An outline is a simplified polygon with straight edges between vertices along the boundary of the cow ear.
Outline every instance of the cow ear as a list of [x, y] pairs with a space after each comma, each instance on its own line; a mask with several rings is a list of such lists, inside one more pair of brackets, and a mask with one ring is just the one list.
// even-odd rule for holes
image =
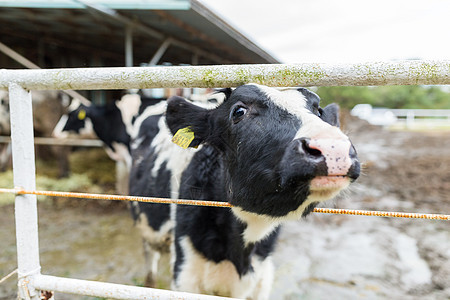
[[215, 93], [220, 93], [224, 94], [225, 100], [227, 100], [230, 96], [233, 90], [230, 88], [223, 88], [221, 89], [217, 89]]
[[232, 92], [232, 89], [230, 88], [224, 88], [222, 89], [217, 89], [212, 93], [208, 95], [208, 97], [207, 101], [212, 104], [220, 104], [226, 101], [230, 96]]
[[333, 126], [340, 127], [339, 116], [339, 107], [336, 103], [332, 103], [323, 108], [321, 112], [321, 119], [326, 122]]
[[208, 118], [209, 112], [207, 109], [202, 108], [187, 101], [183, 98], [178, 96], [173, 96], [167, 100], [166, 121], [171, 133], [174, 135], [173, 142], [184, 148], [191, 147], [196, 147], [205, 141], [209, 134]]

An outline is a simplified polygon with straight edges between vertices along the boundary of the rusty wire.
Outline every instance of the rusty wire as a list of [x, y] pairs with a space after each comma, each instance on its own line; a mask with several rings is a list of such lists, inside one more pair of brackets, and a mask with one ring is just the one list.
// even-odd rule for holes
[[403, 212], [376, 211], [358, 210], [342, 209], [320, 208], [315, 208], [313, 212], [319, 213], [342, 214], [354, 215], [367, 216], [390, 217], [403, 218], [415, 218], [422, 219], [443, 220], [450, 220], [450, 215], [440, 214], [411, 213]]
[[0, 193], [11, 193], [20, 195], [27, 194], [39, 195], [57, 197], [77, 198], [88, 199], [106, 200], [127, 201], [134, 201], [152, 203], [169, 204], [173, 203], [174, 204], [193, 205], [202, 206], [225, 207], [232, 207], [232, 205], [226, 202], [214, 201], [189, 200], [181, 199], [159, 198], [151, 197], [129, 196], [106, 194], [81, 193], [75, 192], [68, 192], [46, 191], [33, 191], [25, 190], [21, 188], [9, 189], [0, 188]]
[[5, 276], [1, 279], [0, 280], [0, 284], [1, 284], [11, 277], [18, 272], [18, 269], [16, 269], [14, 270]]
[[[60, 197], [105, 200], [128, 201], [134, 201], [150, 203], [171, 204], [194, 205], [199, 206], [222, 207], [234, 207], [228, 202], [195, 200], [178, 199], [132, 196], [128, 196], [107, 194], [96, 194], [88, 193], [68, 192], [46, 191], [31, 191], [20, 188], [8, 189], [0, 188], [0, 193], [10, 193], [18, 195], [30, 194], [56, 197]], [[341, 214], [367, 216], [389, 217], [402, 218], [411, 218], [437, 220], [450, 220], [450, 215], [444, 214], [435, 214], [415, 213], [380, 211], [356, 210], [344, 209], [322, 208], [316, 208], [312, 211], [316, 213]]]

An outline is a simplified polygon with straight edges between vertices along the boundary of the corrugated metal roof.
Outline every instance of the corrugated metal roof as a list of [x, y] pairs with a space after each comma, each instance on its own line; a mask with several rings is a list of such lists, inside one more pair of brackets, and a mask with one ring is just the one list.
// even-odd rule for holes
[[173, 64], [191, 64], [198, 58], [198, 64], [243, 63], [277, 63], [277, 60], [196, 0], [142, 1], [135, 0], [129, 1], [89, 1], [88, 5], [83, 1], [58, 0], [48, 1], [22, 1], [0, 1], [0, 41], [20, 52], [43, 67], [118, 66], [124, 66], [124, 45], [126, 23], [133, 28], [134, 66], [149, 61], [165, 40], [169, 39], [171, 43], [159, 62], [169, 62]]
[[[190, 0], [129, 0], [125, 1], [121, 0], [89, 0], [88, 3], [92, 5], [99, 5], [114, 9], [186, 9], [190, 8]], [[35, 8], [55, 8], [78, 9], [82, 9], [86, 7], [81, 1], [73, 0], [49, 0], [45, 1], [39, 0], [14, 0], [10, 1], [0, 1], [0, 7], [12, 7]]]

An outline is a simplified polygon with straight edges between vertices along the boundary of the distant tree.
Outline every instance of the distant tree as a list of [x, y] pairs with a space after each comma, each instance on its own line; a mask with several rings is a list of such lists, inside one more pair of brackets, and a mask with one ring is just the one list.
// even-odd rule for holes
[[372, 104], [375, 100], [375, 94], [371, 91], [369, 87], [349, 87], [345, 86], [343, 87], [319, 87], [317, 92], [323, 101], [324, 105], [335, 102], [339, 104], [343, 108], [351, 108], [360, 103], [368, 103]]
[[336, 102], [343, 108], [352, 109], [356, 104], [363, 103], [367, 103], [377, 107], [400, 108], [421, 108], [444, 109], [450, 109], [450, 93], [437, 86], [382, 86], [378, 87], [319, 87], [317, 92], [323, 100], [324, 104]]

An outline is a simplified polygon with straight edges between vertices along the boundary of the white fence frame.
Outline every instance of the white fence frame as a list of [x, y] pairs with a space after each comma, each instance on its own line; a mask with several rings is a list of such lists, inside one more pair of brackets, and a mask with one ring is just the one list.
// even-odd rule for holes
[[411, 128], [418, 118], [422, 118], [419, 120], [424, 121], [429, 123], [433, 121], [437, 124], [441, 124], [450, 123], [450, 109], [389, 109], [397, 118], [397, 122], [405, 122], [407, 128]]
[[[280, 87], [293, 86], [379, 85], [389, 85], [450, 84], [450, 61], [403, 61], [360, 64], [332, 65], [328, 64], [262, 65], [234, 65], [179, 67], [113, 68], [88, 68], [25, 70], [0, 70], [0, 89], [8, 89], [10, 94], [11, 130], [13, 161], [14, 185], [29, 190], [35, 190], [35, 162], [34, 153], [31, 90], [58, 89], [81, 89], [86, 90], [173, 87], [221, 87], [236, 86], [251, 82]], [[218, 297], [90, 281], [42, 275], [40, 269], [37, 212], [37, 201], [35, 195], [16, 195], [15, 204], [19, 297], [23, 299], [40, 299], [39, 290], [45, 290], [119, 299], [226, 299]]]

